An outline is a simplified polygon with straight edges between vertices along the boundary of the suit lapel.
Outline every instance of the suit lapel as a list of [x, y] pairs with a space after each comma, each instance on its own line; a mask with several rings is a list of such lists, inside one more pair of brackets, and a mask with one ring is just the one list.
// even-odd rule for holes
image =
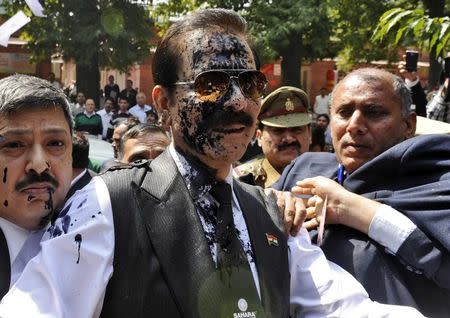
[[[268, 316], [280, 316], [279, 307], [285, 297], [285, 292], [289, 290], [289, 280], [283, 279], [288, 273], [278, 275], [277, 271], [288, 271], [287, 258], [284, 235], [272, 222], [261, 196], [256, 187], [246, 185], [239, 182], [234, 182], [234, 190], [245, 218], [255, 257], [258, 273], [262, 302]], [[269, 244], [269, 240], [266, 233], [278, 239], [278, 246]]]
[[10, 263], [10, 259], [8, 247], [7, 242], [2, 230], [0, 229], [0, 300], [8, 292], [10, 284], [10, 270], [11, 272]]
[[86, 170], [83, 174], [83, 176], [74, 183], [70, 188], [65, 198], [65, 201], [67, 201], [76, 191], [81, 189], [89, 183], [92, 178], [91, 173], [90, 175], [89, 170]]
[[198, 296], [203, 283], [207, 277], [214, 275], [215, 269], [208, 244], [204, 235], [203, 229], [191, 198], [184, 182], [168, 150], [152, 162], [150, 168], [152, 172], [147, 174], [143, 182], [140, 194], [144, 203], [142, 210], [148, 233], [164, 275], [178, 305], [183, 317], [197, 317]]

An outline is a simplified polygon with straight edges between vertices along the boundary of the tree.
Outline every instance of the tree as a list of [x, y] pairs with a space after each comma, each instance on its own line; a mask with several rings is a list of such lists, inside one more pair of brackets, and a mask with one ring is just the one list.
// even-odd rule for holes
[[[47, 18], [32, 17], [31, 21], [23, 30], [21, 36], [28, 41], [28, 47], [32, 52], [34, 60], [46, 59], [53, 54], [60, 54], [66, 60], [72, 59], [76, 62], [77, 82], [77, 89], [98, 102], [100, 77], [99, 68], [111, 67], [126, 72], [132, 63], [141, 61], [149, 55], [149, 40], [151, 36], [151, 24], [147, 14], [143, 7], [126, 0], [47, 0], [44, 7]], [[29, 10], [23, 0], [3, 3], [11, 16], [20, 9], [31, 15]]]
[[385, 42], [390, 41], [396, 45], [414, 44], [421, 48], [426, 49], [430, 54], [429, 86], [433, 86], [438, 82], [439, 74], [441, 67], [436, 58], [442, 55], [444, 51], [450, 49], [450, 18], [444, 15], [444, 0], [437, 0], [435, 1], [423, 1], [426, 8], [410, 9], [396, 8], [389, 10], [382, 15], [373, 35], [373, 40], [380, 42], [384, 40]]
[[384, 60], [393, 61], [396, 57], [396, 50], [390, 47], [376, 45], [370, 41], [373, 31], [373, 26], [377, 24], [381, 15], [390, 8], [392, 7], [392, 1], [388, 0], [364, 0], [358, 1], [358, 5], [355, 5], [355, 1], [351, 0], [335, 0], [330, 2], [330, 16], [333, 27], [332, 41], [336, 42], [339, 48], [339, 59], [338, 64], [339, 68], [347, 72], [351, 70], [356, 63], [368, 63], [375, 60]]
[[263, 55], [275, 58], [281, 57], [282, 84], [300, 87], [301, 79], [301, 66], [302, 60], [313, 60], [326, 57], [334, 57], [337, 51], [329, 40], [331, 33], [331, 24], [327, 14], [328, 10], [328, 2], [315, 0], [299, 0], [295, 1], [283, 0], [266, 1], [262, 0], [255, 0], [242, 12], [249, 22], [251, 34], [255, 37], [256, 47], [264, 48]]

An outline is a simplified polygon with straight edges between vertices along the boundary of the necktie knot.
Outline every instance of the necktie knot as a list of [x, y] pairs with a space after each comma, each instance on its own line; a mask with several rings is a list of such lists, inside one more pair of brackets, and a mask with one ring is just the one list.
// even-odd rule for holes
[[210, 192], [211, 194], [214, 198], [221, 206], [224, 205], [231, 205], [232, 193], [231, 187], [228, 183], [224, 182], [218, 182], [211, 188]]

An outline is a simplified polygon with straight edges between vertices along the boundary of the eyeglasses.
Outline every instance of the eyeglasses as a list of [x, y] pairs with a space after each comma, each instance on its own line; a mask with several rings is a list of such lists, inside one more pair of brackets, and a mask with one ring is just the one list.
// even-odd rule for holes
[[230, 85], [231, 79], [237, 79], [241, 91], [245, 97], [250, 98], [255, 101], [259, 101], [263, 96], [267, 83], [265, 75], [261, 72], [256, 70], [238, 69], [219, 69], [215, 70], [210, 70], [202, 72], [195, 77], [194, 81], [176, 82], [175, 85], [189, 85], [194, 84], [194, 88], [197, 96], [201, 101], [215, 102], [228, 91]]

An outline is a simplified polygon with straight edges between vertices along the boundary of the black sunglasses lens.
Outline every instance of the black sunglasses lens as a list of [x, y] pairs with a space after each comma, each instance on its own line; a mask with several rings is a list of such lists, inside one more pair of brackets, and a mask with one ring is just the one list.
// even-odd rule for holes
[[228, 88], [230, 77], [226, 73], [219, 71], [208, 71], [198, 75], [195, 80], [195, 91], [199, 99], [203, 101], [215, 102]]
[[239, 77], [239, 84], [241, 88], [243, 94], [247, 97], [257, 101], [263, 96], [266, 87], [267, 81], [263, 73], [256, 71], [246, 71], [248, 72], [243, 72], [239, 74], [238, 79]]

